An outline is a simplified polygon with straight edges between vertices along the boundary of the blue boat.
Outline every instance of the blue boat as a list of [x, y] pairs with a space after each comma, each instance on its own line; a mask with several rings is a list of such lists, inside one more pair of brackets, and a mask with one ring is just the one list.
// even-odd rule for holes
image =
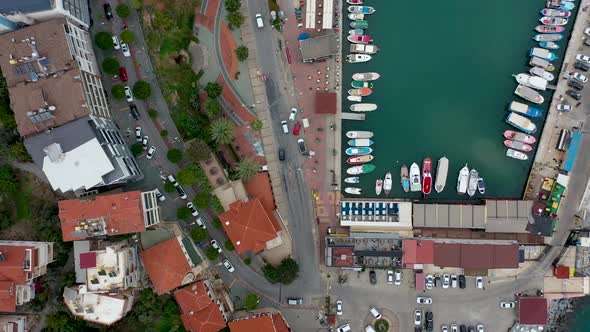
[[347, 148], [345, 151], [346, 154], [350, 156], [362, 155], [367, 154], [371, 154], [373, 150], [372, 148], [368, 147], [350, 147], [352, 148]]
[[543, 42], [539, 42], [539, 46], [546, 49], [550, 49], [552, 50], [559, 49], [559, 45], [558, 44], [554, 42], [549, 42], [545, 41]]
[[543, 110], [536, 108], [526, 104], [514, 101], [512, 101], [509, 105], [508, 110], [514, 112], [522, 114], [529, 117], [534, 118], [542, 117], [543, 115]]
[[545, 60], [549, 61], [553, 61], [557, 59], [558, 57], [553, 53], [545, 49], [541, 48], [531, 48], [529, 52], [529, 56], [534, 57], [538, 57]]
[[565, 2], [565, 0], [559, 8], [558, 6], [558, 9], [570, 11], [571, 10], [575, 7], [575, 4], [572, 2]]

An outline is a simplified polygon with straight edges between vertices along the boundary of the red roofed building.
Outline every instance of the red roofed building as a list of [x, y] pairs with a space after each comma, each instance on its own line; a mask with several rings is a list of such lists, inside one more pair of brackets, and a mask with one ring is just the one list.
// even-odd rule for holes
[[331, 254], [332, 259], [331, 266], [336, 267], [349, 267], [351, 268], [355, 266], [355, 262], [354, 247], [328, 247], [327, 249], [332, 251]]
[[414, 265], [421, 264], [432, 264], [434, 261], [434, 242], [429, 240], [420, 240], [408, 239], [402, 241], [402, 253], [403, 251], [402, 261], [403, 267], [408, 268], [414, 268]]
[[216, 299], [208, 280], [195, 283], [182, 288], [173, 293], [181, 311], [181, 319], [186, 330], [192, 332], [216, 332], [226, 327], [227, 318], [224, 307], [220, 301]]
[[276, 207], [273, 194], [269, 176], [268, 172], [260, 172], [255, 176], [248, 180], [243, 182], [246, 192], [247, 190], [248, 197], [253, 198], [259, 199], [262, 205], [266, 211], [274, 226], [276, 231], [279, 232], [283, 229], [282, 228], [274, 213]]
[[525, 325], [547, 325], [548, 314], [547, 299], [540, 297], [519, 297], [519, 323]]
[[108, 235], [110, 236], [145, 231], [147, 227], [153, 226], [159, 223], [159, 209], [155, 192], [130, 191], [116, 194], [95, 196], [91, 198], [85, 197], [81, 199], [63, 200], [58, 202], [63, 241], [73, 241], [100, 236]]
[[12, 312], [16, 311], [16, 307], [29, 302], [35, 298], [35, 293], [34, 280], [46, 273], [48, 264], [54, 261], [53, 252], [53, 242], [13, 241], [0, 241], [0, 312]]
[[477, 244], [455, 243], [434, 243], [434, 265], [441, 267], [457, 267], [469, 270], [488, 269], [511, 269], [518, 268], [519, 264], [519, 248], [518, 244], [497, 245], [493, 244]]
[[241, 255], [249, 251], [256, 254], [266, 249], [270, 249], [282, 244], [282, 240], [275, 227], [271, 219], [258, 198], [255, 198], [247, 201], [236, 201], [230, 205], [229, 210], [219, 215], [219, 218], [229, 238], [234, 245], [236, 252]]
[[194, 281], [201, 272], [203, 268], [199, 265], [202, 260], [190, 239], [179, 236], [169, 239], [140, 253], [145, 268], [148, 273], [154, 288], [159, 295], [163, 294], [176, 288]]
[[262, 314], [252, 317], [234, 320], [228, 324], [231, 332], [250, 332], [254, 331], [259, 332], [289, 332], [292, 330], [280, 313], [265, 313], [267, 314]]

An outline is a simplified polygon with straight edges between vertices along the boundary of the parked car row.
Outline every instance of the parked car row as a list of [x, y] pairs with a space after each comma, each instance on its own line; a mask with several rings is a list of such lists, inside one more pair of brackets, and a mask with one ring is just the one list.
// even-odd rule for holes
[[484, 327], [482, 324], [477, 324], [475, 328], [473, 325], [471, 325], [467, 326], [463, 324], [459, 325], [455, 323], [451, 323], [453, 324], [450, 324], [450, 328], [446, 325], [441, 325], [441, 332], [485, 332]]
[[432, 311], [426, 311], [424, 315], [422, 314], [422, 310], [418, 309], [417, 308], [414, 312], [414, 319], [415, 331], [418, 332], [423, 330], [423, 329], [427, 331], [433, 331], [434, 325], [433, 319], [433, 315]]

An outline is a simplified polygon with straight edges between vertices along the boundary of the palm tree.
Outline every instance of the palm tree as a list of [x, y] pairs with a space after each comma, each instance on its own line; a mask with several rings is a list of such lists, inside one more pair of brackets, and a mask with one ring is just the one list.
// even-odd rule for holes
[[225, 118], [219, 118], [211, 123], [210, 127], [211, 139], [219, 146], [226, 144], [230, 144], [234, 139], [233, 134], [234, 125], [231, 121]]
[[247, 180], [253, 177], [258, 173], [260, 166], [260, 165], [257, 160], [256, 160], [252, 158], [246, 158], [242, 160], [236, 165], [236, 169], [238, 177], [243, 180]]

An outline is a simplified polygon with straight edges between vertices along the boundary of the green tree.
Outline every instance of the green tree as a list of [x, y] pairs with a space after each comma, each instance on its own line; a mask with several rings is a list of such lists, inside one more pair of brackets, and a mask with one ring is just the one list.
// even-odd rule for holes
[[194, 89], [191, 95], [190, 102], [191, 107], [196, 111], [200, 110], [200, 100], [199, 91], [198, 89]]
[[229, 239], [225, 241], [224, 246], [226, 250], [230, 251], [234, 251], [235, 249], [235, 248], [232, 242]]
[[250, 125], [251, 128], [255, 131], [261, 131], [263, 127], [263, 122], [261, 120], [257, 119], [253, 121], [252, 121]]
[[96, 34], [94, 38], [96, 46], [100, 48], [100, 49], [107, 50], [113, 48], [113, 43], [112, 36], [111, 34], [107, 32], [101, 31]]
[[183, 207], [178, 208], [177, 213], [177, 217], [178, 219], [187, 220], [191, 217], [191, 213], [190, 209], [186, 206], [181, 206]]
[[183, 157], [183, 154], [181, 150], [175, 149], [170, 149], [167, 154], [167, 157], [169, 161], [173, 163], [177, 163], [181, 161]]
[[175, 23], [173, 18], [169, 13], [162, 11], [156, 11], [154, 15], [153, 26], [161, 30], [169, 30], [173, 28]]
[[250, 259], [252, 258], [248, 257], [244, 259], [244, 263], [249, 266], [250, 265], [251, 265], [252, 260]]
[[209, 207], [210, 200], [210, 196], [209, 193], [203, 192], [202, 193], [196, 194], [193, 200], [194, 205], [198, 208], [201, 209], [205, 209]]
[[219, 253], [215, 248], [211, 247], [210, 246], [207, 250], [206, 254], [209, 260], [213, 261], [217, 259], [218, 258], [220, 254]]
[[133, 95], [136, 98], [140, 99], [144, 99], [148, 98], [151, 94], [151, 85], [147, 82], [142, 80], [138, 80], [134, 85], [132, 89]]
[[258, 172], [260, 168], [260, 164], [256, 159], [250, 158], [246, 158], [241, 160], [240, 160], [236, 166], [236, 170], [239, 178], [243, 180], [247, 180], [253, 178]]
[[132, 145], [130, 149], [133, 155], [136, 156], [140, 155], [143, 151], [143, 147], [142, 144], [138, 143], [136, 143]]
[[226, 18], [229, 24], [232, 28], [240, 28], [243, 23], [244, 23], [245, 19], [245, 17], [238, 11], [231, 11], [233, 12], [228, 12]]
[[169, 134], [168, 130], [163, 129], [163, 130], [160, 131], [160, 135], [163, 137], [167, 137]]
[[219, 218], [215, 218], [212, 223], [213, 227], [218, 229], [222, 227], [222, 224]]
[[207, 92], [208, 97], [214, 99], [218, 97], [222, 94], [222, 87], [219, 83], [215, 82], [208, 82], [205, 88], [206, 94]]
[[112, 86], [111, 91], [112, 96], [117, 99], [123, 99], [125, 98], [125, 94], [124, 87], [122, 84], [116, 84]]
[[208, 232], [204, 229], [200, 227], [194, 227], [191, 231], [191, 238], [196, 242], [200, 242], [208, 238]]
[[299, 268], [297, 262], [290, 257], [286, 257], [288, 258], [284, 258], [278, 266], [274, 266], [270, 264], [267, 264], [262, 267], [262, 270], [265, 277], [269, 282], [274, 283], [291, 284], [298, 276]]
[[221, 110], [221, 106], [219, 102], [215, 99], [210, 98], [206, 100], [205, 105], [205, 106], [208, 116], [213, 117], [215, 117]]
[[13, 144], [8, 147], [8, 158], [21, 162], [30, 162], [33, 160], [32, 159], [27, 150], [22, 140], [19, 140]]
[[164, 188], [165, 192], [171, 193], [175, 191], [175, 187], [172, 183], [167, 181], [164, 185]]
[[257, 295], [253, 294], [247, 294], [244, 300], [244, 308], [246, 308], [248, 310], [252, 310], [256, 309], [260, 301], [260, 299]]
[[220, 118], [213, 121], [210, 125], [210, 133], [212, 141], [219, 146], [231, 143], [234, 139], [233, 133], [234, 127], [233, 123], [229, 120], [225, 118]]
[[11, 166], [7, 165], [0, 165], [0, 192], [16, 192], [19, 188], [19, 183], [15, 173]]
[[129, 45], [130, 44], [132, 44], [135, 40], [135, 35], [132, 31], [128, 30], [124, 30], [120, 33], [120, 37], [121, 41]]
[[249, 55], [249, 50], [246, 46], [242, 45], [235, 50], [235, 52], [239, 61], [244, 61], [248, 59]]
[[112, 57], [107, 57], [103, 60], [102, 65], [102, 67], [104, 72], [110, 74], [115, 74], [119, 71], [120, 65], [116, 58]]
[[239, 0], [225, 0], [225, 7], [228, 12], [238, 11], [240, 9], [241, 5], [241, 1]]
[[131, 2], [131, 6], [136, 9], [141, 9], [142, 5], [142, 4], [141, 0], [132, 0]]
[[180, 170], [177, 174], [177, 180], [179, 184], [189, 186], [196, 182], [196, 175], [194, 169], [191, 167], [185, 167]]
[[209, 158], [211, 151], [209, 147], [205, 141], [199, 139], [195, 139], [190, 141], [185, 144], [185, 152], [184, 150], [185, 157], [189, 162], [196, 163], [202, 160], [205, 160]]
[[126, 18], [129, 17], [130, 13], [130, 9], [127, 5], [123, 4], [118, 4], [116, 7], [116, 12], [118, 16], [122, 18]]

